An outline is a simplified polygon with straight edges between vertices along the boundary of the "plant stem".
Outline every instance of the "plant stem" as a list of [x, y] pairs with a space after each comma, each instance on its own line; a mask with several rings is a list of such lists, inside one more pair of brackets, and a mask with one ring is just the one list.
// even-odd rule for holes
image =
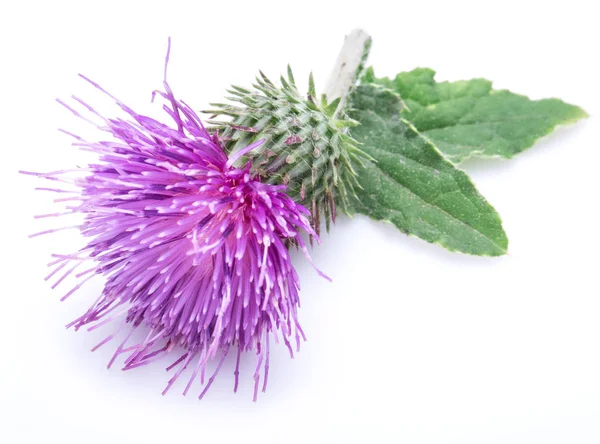
[[371, 38], [367, 33], [360, 29], [354, 29], [347, 35], [328, 80], [325, 92], [328, 103], [340, 97], [340, 102], [335, 113], [337, 114], [345, 108], [348, 96], [355, 86], [363, 70], [370, 51], [371, 43]]

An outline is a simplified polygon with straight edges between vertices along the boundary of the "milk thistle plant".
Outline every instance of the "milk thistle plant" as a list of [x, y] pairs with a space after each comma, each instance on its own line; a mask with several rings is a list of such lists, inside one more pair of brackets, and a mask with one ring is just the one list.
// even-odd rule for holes
[[[104, 277], [104, 287], [88, 310], [67, 326], [76, 329], [113, 328], [93, 350], [113, 340], [118, 341], [109, 367], [119, 360], [126, 371], [169, 357], [174, 373], [163, 392], [167, 392], [187, 368], [190, 372], [184, 395], [198, 378], [203, 386], [198, 397], [203, 398], [230, 353], [236, 353], [233, 388], [238, 389], [240, 362], [246, 352], [255, 353], [254, 398], [267, 387], [270, 343], [282, 341], [292, 356], [305, 336], [298, 319], [300, 281], [291, 261], [289, 249], [300, 249], [310, 261], [306, 239], [318, 241], [322, 223], [329, 230], [338, 213], [361, 214], [394, 224], [399, 230], [457, 252], [485, 256], [505, 255], [508, 242], [499, 216], [457, 164], [471, 156], [513, 157], [561, 124], [571, 123], [586, 116], [585, 111], [554, 98], [535, 101], [510, 92], [494, 90], [487, 79], [437, 83], [432, 70], [420, 68], [391, 77], [377, 77], [373, 68], [364, 68], [372, 40], [363, 31], [355, 30], [347, 38], [324, 94], [318, 95], [311, 74], [306, 93], [299, 90], [290, 67], [276, 84], [261, 72], [253, 85], [231, 87], [229, 101], [209, 105], [205, 121], [186, 103], [177, 99], [165, 77], [162, 91], [154, 93], [164, 104], [164, 122], [139, 114], [82, 75], [93, 87], [117, 101], [123, 116], [104, 118], [85, 102], [75, 97], [73, 105], [59, 101], [77, 116], [94, 123], [105, 137], [89, 141], [68, 132], [75, 140], [73, 145], [97, 155], [97, 162], [80, 168], [44, 173], [25, 172], [54, 184], [40, 189], [69, 194], [64, 211], [41, 216], [83, 215], [83, 222], [77, 226], [86, 241], [78, 251], [52, 254], [50, 279], [54, 280], [53, 289], [70, 276], [78, 282], [62, 298], [66, 298], [96, 276]], [[133, 331], [143, 329], [144, 339], [133, 339]], [[51, 233], [54, 228], [33, 235]]]

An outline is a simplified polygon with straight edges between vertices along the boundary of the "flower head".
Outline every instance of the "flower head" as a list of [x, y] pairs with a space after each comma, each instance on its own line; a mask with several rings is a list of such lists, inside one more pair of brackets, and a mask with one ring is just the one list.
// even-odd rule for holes
[[[82, 100], [74, 99], [102, 122], [98, 127], [112, 136], [110, 141], [88, 142], [76, 136], [75, 145], [99, 155], [99, 162], [88, 166], [85, 176], [72, 178], [67, 171], [36, 175], [50, 180], [70, 183], [78, 189], [77, 203], [67, 207], [68, 211], [85, 215], [80, 232], [90, 240], [85, 247], [72, 255], [55, 255], [52, 275], [66, 268], [59, 282], [85, 262], [94, 263], [88, 269], [75, 275], [80, 280], [65, 298], [94, 276], [101, 275], [107, 277], [102, 294], [89, 310], [70, 324], [76, 329], [83, 327], [95, 328], [115, 319], [120, 328], [145, 326], [149, 332], [144, 340], [131, 342], [131, 334], [119, 345], [109, 365], [120, 355], [125, 355], [124, 370], [147, 364], [177, 348], [184, 351], [170, 368], [178, 368], [166, 387], [165, 393], [187, 366], [195, 368], [184, 393], [200, 373], [203, 384], [205, 368], [211, 358], [216, 357], [216, 369], [200, 395], [204, 396], [229, 351], [237, 347], [238, 357], [235, 372], [235, 391], [238, 385], [238, 372], [241, 352], [252, 351], [258, 355], [254, 393], [256, 399], [261, 370], [263, 374], [263, 392], [266, 386], [269, 366], [269, 338], [280, 335], [292, 354], [291, 340], [299, 344], [304, 335], [297, 318], [299, 282], [286, 246], [293, 244], [308, 254], [300, 232], [315, 236], [308, 219], [309, 212], [285, 194], [285, 186], [264, 184], [251, 173], [251, 165], [235, 166], [237, 160], [263, 142], [259, 140], [228, 159], [215, 135], [210, 135], [192, 108], [175, 99], [165, 78], [165, 92], [157, 93], [171, 105], [163, 107], [175, 126], [138, 114], [110, 95], [126, 114], [126, 118], [104, 119]], [[116, 331], [95, 347], [114, 339]], [[74, 113], [81, 117], [79, 112], [65, 104]], [[99, 85], [85, 79], [107, 94]]]

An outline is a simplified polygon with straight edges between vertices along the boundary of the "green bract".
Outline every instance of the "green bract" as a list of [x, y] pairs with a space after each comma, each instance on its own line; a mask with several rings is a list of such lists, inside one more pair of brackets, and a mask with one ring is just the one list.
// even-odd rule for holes
[[261, 72], [251, 90], [233, 86], [228, 92], [233, 95], [227, 99], [236, 104], [212, 103], [215, 109], [208, 111], [216, 117], [231, 116], [231, 121], [217, 120], [210, 121], [220, 129], [220, 135], [228, 152], [235, 152], [263, 138], [266, 142], [252, 152], [253, 168], [266, 182], [287, 184], [289, 196], [311, 210], [313, 227], [318, 231], [322, 214], [329, 230], [330, 219], [335, 219], [337, 202], [345, 211], [356, 185], [356, 173], [353, 165], [360, 165], [363, 159], [368, 159], [344, 129], [359, 124], [337, 110], [339, 99], [328, 104], [324, 96], [317, 102], [312, 74], [309, 79], [308, 95], [302, 96], [297, 89], [292, 72], [289, 66], [287, 79], [281, 76], [281, 86], [275, 85]]
[[409, 72], [401, 72], [393, 79], [375, 77], [373, 69], [369, 67], [363, 78], [363, 82], [381, 84], [398, 93], [407, 105], [401, 115], [411, 122], [417, 130], [426, 136], [453, 162], [458, 162], [473, 156], [488, 156], [509, 158], [532, 146], [538, 138], [548, 134], [558, 125], [571, 123], [588, 116], [581, 108], [565, 103], [558, 99], [546, 99], [534, 101], [506, 90], [494, 90], [490, 81], [483, 79], [449, 82], [436, 82], [434, 79], [435, 71], [425, 68], [418, 68]]

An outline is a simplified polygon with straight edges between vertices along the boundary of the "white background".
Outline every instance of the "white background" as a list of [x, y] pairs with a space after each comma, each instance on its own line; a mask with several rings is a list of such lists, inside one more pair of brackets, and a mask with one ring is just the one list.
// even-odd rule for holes
[[[4, 443], [232, 443], [600, 443], [600, 294], [598, 290], [599, 114], [598, 24], [592, 1], [395, 2], [283, 2], [126, 1], [70, 2], [2, 2], [0, 9], [1, 249], [0, 441]], [[68, 332], [63, 327], [95, 299], [101, 283], [89, 286], [63, 304], [58, 301], [66, 289], [52, 291], [43, 279], [50, 252], [68, 252], [80, 245], [76, 231], [28, 240], [27, 235], [50, 227], [56, 221], [31, 219], [51, 209], [50, 196], [32, 192], [36, 180], [16, 173], [19, 169], [45, 171], [73, 166], [78, 155], [58, 126], [84, 133], [89, 130], [53, 100], [76, 93], [103, 111], [107, 100], [75, 75], [84, 72], [134, 108], [156, 114], [158, 105], [150, 105], [150, 91], [160, 87], [167, 36], [174, 38], [169, 78], [177, 96], [199, 109], [221, 99], [229, 83], [247, 85], [260, 68], [274, 78], [291, 62], [299, 82], [313, 69], [318, 87], [324, 84], [346, 33], [361, 26], [375, 38], [370, 61], [383, 76], [425, 65], [437, 69], [439, 81], [483, 77], [495, 80], [495, 86], [538, 98], [555, 96], [583, 107], [592, 117], [576, 125], [562, 128], [513, 160], [472, 161], [464, 165], [481, 191], [501, 214], [510, 239], [509, 256], [493, 259], [456, 255], [363, 217], [341, 219], [313, 254], [316, 264], [334, 279], [331, 284], [319, 278], [301, 256], [294, 258], [303, 284], [301, 320], [309, 339], [293, 361], [282, 347], [273, 349], [270, 385], [257, 403], [251, 403], [253, 356], [245, 356], [240, 392], [233, 394], [233, 361], [229, 359], [207, 397], [200, 403], [194, 393], [182, 398], [183, 380], [165, 397], [159, 395], [169, 376], [163, 370], [169, 361], [130, 372], [104, 369], [114, 344], [90, 354], [89, 350], [105, 333]]]

